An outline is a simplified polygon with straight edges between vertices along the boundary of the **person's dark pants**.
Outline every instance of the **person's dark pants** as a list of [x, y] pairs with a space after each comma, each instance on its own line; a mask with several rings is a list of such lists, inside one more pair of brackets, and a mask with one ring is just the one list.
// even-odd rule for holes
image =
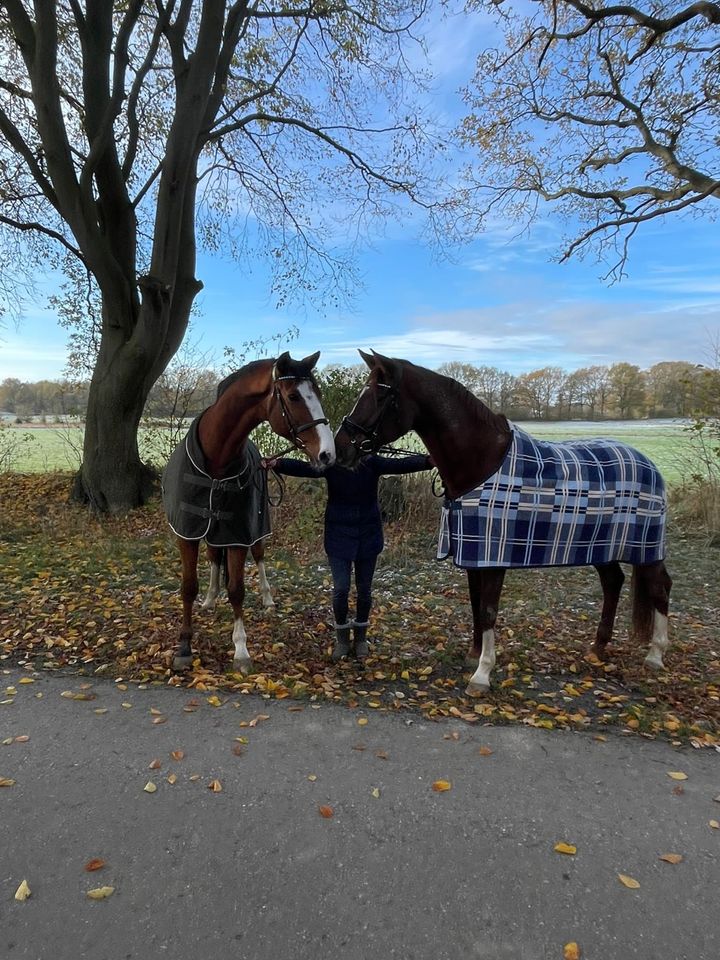
[[372, 602], [372, 582], [377, 561], [377, 555], [363, 559], [349, 560], [328, 556], [329, 563], [333, 580], [333, 589], [332, 606], [336, 624], [342, 624], [347, 621], [352, 569], [354, 564], [355, 572], [356, 604], [356, 621], [363, 623], [368, 620]]

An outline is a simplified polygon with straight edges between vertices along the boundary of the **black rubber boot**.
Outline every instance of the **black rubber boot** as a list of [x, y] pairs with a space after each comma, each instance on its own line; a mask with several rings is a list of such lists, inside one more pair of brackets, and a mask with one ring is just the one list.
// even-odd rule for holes
[[350, 656], [352, 649], [352, 644], [350, 634], [352, 623], [348, 622], [341, 624], [335, 624], [336, 637], [331, 656], [332, 661], [337, 661]]
[[367, 630], [369, 622], [362, 622], [353, 621], [354, 641], [354, 649], [355, 657], [359, 660], [363, 660], [367, 658], [369, 654], [369, 645], [367, 639]]

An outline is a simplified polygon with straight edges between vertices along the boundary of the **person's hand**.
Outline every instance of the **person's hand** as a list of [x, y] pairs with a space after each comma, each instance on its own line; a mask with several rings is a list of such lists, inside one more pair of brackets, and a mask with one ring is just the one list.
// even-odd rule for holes
[[261, 459], [261, 465], [265, 470], [269, 470], [274, 469], [277, 463], [279, 458], [275, 457], [266, 457]]

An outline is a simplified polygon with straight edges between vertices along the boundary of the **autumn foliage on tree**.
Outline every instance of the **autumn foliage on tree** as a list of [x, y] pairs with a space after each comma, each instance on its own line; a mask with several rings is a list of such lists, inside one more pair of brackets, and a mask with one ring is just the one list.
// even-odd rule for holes
[[[181, 344], [201, 281], [195, 274], [198, 242], [242, 261], [261, 254], [274, 265], [278, 298], [302, 292], [326, 300], [353, 282], [348, 267], [354, 241], [374, 219], [398, 213], [407, 197], [423, 202], [423, 157], [433, 128], [418, 117], [410, 101], [414, 87], [406, 49], [425, 0], [399, 0], [355, 6], [334, 0], [244, 3], [221, 0], [43, 0], [3, 0], [0, 5], [0, 246], [5, 268], [0, 285], [6, 305], [15, 306], [39, 269], [60, 270], [69, 278], [70, 319], [82, 322], [98, 297], [96, 358], [89, 392], [81, 483], [82, 494], [100, 511], [128, 509], [146, 500], [152, 481], [138, 454], [137, 431], [147, 395]], [[247, 338], [238, 315], [239, 340]]]

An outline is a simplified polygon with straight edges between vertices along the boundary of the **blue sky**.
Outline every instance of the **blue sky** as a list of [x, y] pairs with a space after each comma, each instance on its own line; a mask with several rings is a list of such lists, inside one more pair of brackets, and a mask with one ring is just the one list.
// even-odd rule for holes
[[[349, 307], [326, 312], [308, 307], [276, 309], [270, 296], [270, 276], [257, 261], [249, 273], [219, 259], [201, 255], [197, 275], [205, 284], [191, 338], [221, 364], [223, 346], [240, 347], [244, 341], [271, 337], [295, 325], [301, 334], [289, 347], [295, 357], [322, 350], [321, 363], [359, 363], [357, 347], [401, 357], [432, 367], [454, 360], [495, 366], [516, 374], [550, 364], [570, 370], [587, 365], [629, 361], [645, 368], [664, 360], [706, 361], [710, 342], [720, 332], [720, 239], [716, 225], [702, 218], [650, 222], [633, 238], [625, 281], [611, 286], [601, 279], [604, 269], [589, 258], [558, 265], [550, 259], [560, 250], [561, 230], [548, 211], [530, 234], [517, 237], [517, 228], [498, 223], [449, 261], [439, 261], [419, 239], [421, 224], [412, 220], [393, 226], [360, 255], [359, 271], [364, 280]], [[31, 380], [61, 377], [66, 357], [66, 336], [44, 304], [42, 293], [36, 305], [28, 307], [19, 325], [0, 328], [0, 376]], [[438, 79], [432, 101], [437, 114], [459, 117], [462, 107], [456, 92], [471, 74], [473, 57], [487, 37], [487, 24], [476, 18], [470, 25], [451, 19], [435, 24], [429, 56]], [[54, 288], [51, 278], [42, 285], [48, 294]]]

